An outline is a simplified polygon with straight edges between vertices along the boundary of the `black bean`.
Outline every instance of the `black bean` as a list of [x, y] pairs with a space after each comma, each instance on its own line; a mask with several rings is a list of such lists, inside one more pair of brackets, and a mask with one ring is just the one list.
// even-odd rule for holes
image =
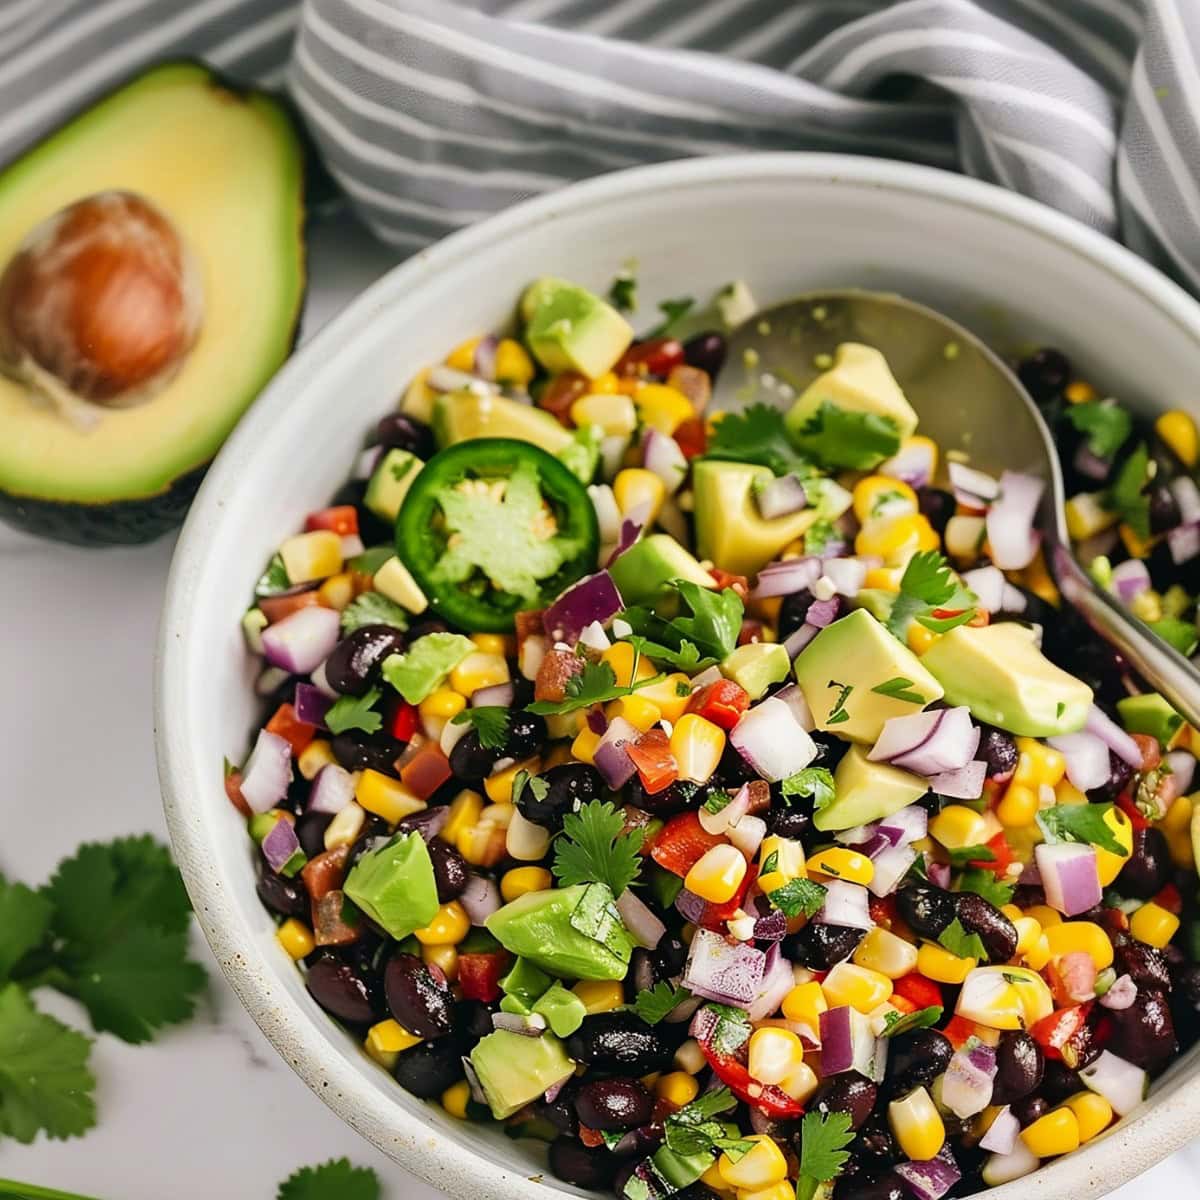
[[919, 1086], [927, 1086], [947, 1068], [954, 1052], [952, 1044], [942, 1033], [933, 1029], [923, 1029], [901, 1034], [890, 1039], [886, 1078], [890, 1093], [897, 1095], [906, 1093]]
[[382, 741], [368, 741], [365, 734], [347, 732], [335, 736], [331, 742], [331, 750], [339, 765], [351, 772], [368, 769], [372, 769], [396, 777], [395, 761], [403, 749], [402, 745], [389, 738]]
[[1050, 1110], [1050, 1104], [1042, 1096], [1034, 1094], [1020, 1099], [1011, 1104], [1011, 1110], [1023, 1129], [1038, 1120]]
[[1114, 885], [1119, 894], [1140, 899], [1149, 899], [1162, 890], [1170, 877], [1172, 866], [1168, 844], [1165, 836], [1158, 828], [1151, 827], [1134, 831], [1131, 855], [1122, 868]]
[[858, 1130], [872, 1114], [879, 1090], [875, 1083], [856, 1072], [844, 1072], [824, 1081], [808, 1107], [821, 1113], [844, 1112], [850, 1116], [852, 1129]]
[[324, 834], [333, 818], [332, 814], [316, 812], [302, 814], [296, 821], [295, 831], [303, 851], [310, 859], [324, 852]]
[[560, 1137], [550, 1144], [548, 1155], [548, 1167], [557, 1178], [578, 1187], [591, 1190], [599, 1190], [607, 1186], [612, 1179], [622, 1162], [603, 1145], [593, 1148], [586, 1147], [571, 1139]]
[[765, 818], [770, 832], [781, 837], [802, 841], [812, 830], [812, 812], [811, 805], [795, 804], [787, 804], [781, 800], [773, 803]]
[[1166, 960], [1161, 951], [1126, 934], [1119, 934], [1113, 938], [1114, 950], [1114, 969], [1118, 976], [1127, 974], [1139, 988], [1148, 987], [1169, 990], [1171, 986], [1171, 979]]
[[559, 1092], [553, 1101], [539, 1100], [535, 1105], [535, 1112], [538, 1117], [546, 1121], [561, 1134], [574, 1137], [578, 1130], [578, 1121], [575, 1110], [574, 1099], [579, 1083], [575, 1080], [570, 1080]]
[[1087, 792], [1089, 801], [1103, 803], [1114, 801], [1125, 789], [1134, 776], [1133, 768], [1124, 760], [1110, 750], [1109, 755], [1109, 776], [1105, 783]]
[[953, 494], [945, 490], [932, 487], [918, 489], [918, 500], [919, 512], [926, 517], [939, 535], [943, 535], [950, 519], [956, 512], [957, 504]]
[[1170, 996], [1174, 1024], [1181, 1039], [1187, 1042], [1193, 1041], [1200, 1033], [1200, 964], [1186, 963], [1172, 969], [1172, 988]]
[[708, 789], [690, 781], [676, 780], [658, 792], [647, 793], [642, 785], [639, 776], [635, 775], [629, 785], [629, 803], [656, 816], [665, 816], [699, 808], [709, 794]]
[[541, 749], [547, 739], [547, 729], [545, 719], [539, 715], [520, 710], [511, 710], [508, 733], [503, 749], [503, 755], [518, 760], [524, 759]]
[[876, 1111], [860, 1131], [856, 1142], [859, 1154], [865, 1166], [872, 1170], [884, 1170], [894, 1165], [902, 1156], [897, 1142], [882, 1114]]
[[533, 787], [525, 786], [517, 799], [517, 810], [529, 821], [555, 833], [561, 830], [564, 817], [586, 803], [599, 798], [603, 790], [603, 782], [596, 768], [584, 763], [572, 762], [557, 765], [548, 769], [540, 777], [546, 787], [545, 796], [539, 799]]
[[394, 412], [386, 415], [377, 423], [375, 436], [377, 442], [384, 447], [407, 450], [422, 459], [428, 459], [434, 451], [434, 443], [432, 431], [429, 426], [408, 414], [400, 412]]
[[808, 610], [815, 598], [811, 590], [803, 589], [785, 596], [780, 606], [777, 622], [777, 635], [782, 641], [802, 627], [805, 623]]
[[715, 380], [725, 362], [727, 351], [727, 343], [724, 335], [716, 331], [704, 331], [693, 336], [683, 344], [684, 360], [687, 364], [706, 372]]
[[609, 1075], [640, 1076], [666, 1068], [672, 1061], [674, 1051], [661, 1027], [651, 1027], [631, 1011], [614, 1011], [589, 1017], [567, 1040], [567, 1053], [577, 1061], [590, 1064], [594, 1072]]
[[810, 922], [806, 927], [783, 941], [782, 948], [784, 956], [794, 962], [814, 970], [829, 970], [852, 955], [865, 934], [863, 929]]
[[1006, 1031], [1001, 1034], [996, 1052], [997, 1072], [994, 1079], [992, 1103], [998, 1105], [1010, 1104], [1034, 1092], [1039, 1086], [1044, 1075], [1045, 1059], [1040, 1047], [1032, 1037], [1021, 1031]]
[[310, 919], [310, 901], [303, 883], [300, 878], [287, 879], [268, 869], [263, 871], [257, 883], [256, 890], [261, 901], [268, 909], [282, 916]]
[[1085, 1090], [1084, 1086], [1077, 1072], [1059, 1060], [1047, 1060], [1044, 1077], [1039, 1090], [1051, 1106], [1058, 1105], [1072, 1095]]
[[421, 1099], [433, 1099], [464, 1077], [462, 1058], [464, 1048], [458, 1038], [447, 1037], [423, 1041], [398, 1055], [393, 1073], [398, 1083], [409, 1092]]
[[1016, 952], [1018, 935], [1013, 922], [987, 899], [972, 892], [961, 892], [955, 898], [955, 908], [958, 919], [967, 932], [977, 934], [982, 941], [991, 963], [1004, 963], [1012, 959]]
[[472, 728], [454, 744], [449, 756], [449, 763], [452, 771], [456, 778], [466, 782], [479, 783], [491, 773], [495, 765], [504, 755], [502, 750], [492, 749], [484, 746], [477, 731]]
[[1071, 367], [1068, 359], [1058, 350], [1049, 347], [1039, 349], [1019, 364], [1017, 372], [1022, 383], [1036, 402], [1044, 404], [1058, 397], [1070, 380]]
[[890, 1171], [872, 1180], [857, 1180], [850, 1186], [844, 1190], [839, 1186], [835, 1193], [839, 1200], [844, 1196], [848, 1200], [905, 1200], [906, 1193], [899, 1176]]
[[306, 987], [317, 1003], [333, 1016], [354, 1025], [370, 1024], [378, 1017], [378, 1010], [368, 981], [362, 971], [329, 953], [310, 965], [305, 975]]
[[381, 664], [390, 654], [403, 652], [407, 643], [405, 634], [395, 627], [381, 624], [361, 626], [341, 640], [330, 654], [325, 664], [325, 675], [330, 686], [342, 694], [358, 696], [365, 694], [376, 677]]
[[984, 725], [976, 758], [987, 762], [987, 778], [1003, 778], [1009, 776], [1017, 765], [1018, 755], [1014, 738], [1008, 732]]
[[439, 902], [444, 904], [456, 899], [463, 893], [469, 878], [469, 870], [463, 857], [456, 848], [438, 837], [434, 837], [426, 844], [432, 864]]
[[1108, 1014], [1116, 1027], [1112, 1042], [1120, 1056], [1153, 1073], [1163, 1068], [1178, 1048], [1173, 1022], [1166, 997], [1160, 990], [1141, 988], [1130, 1008], [1122, 1010], [1109, 1010]]
[[717, 1200], [717, 1193], [700, 1181], [697, 1181], [674, 1195], [674, 1200]]
[[918, 935], [935, 941], [956, 917], [955, 897], [950, 893], [933, 885], [911, 884], [902, 888], [897, 894], [897, 909], [902, 918]]
[[479, 1001], [471, 1000], [462, 1000], [455, 1005], [453, 1022], [455, 1033], [462, 1036], [470, 1046], [482, 1039], [493, 1031], [492, 1010], [489, 1006]]
[[384, 985], [387, 1001], [391, 1014], [398, 1023], [414, 1035], [425, 1038], [436, 1038], [449, 1032], [453, 1024], [452, 996], [448, 986], [436, 979], [425, 963], [414, 955], [396, 952], [388, 961], [384, 974]]
[[688, 954], [688, 947], [677, 935], [667, 934], [660, 940], [651, 957], [651, 969], [656, 981], [672, 978], [682, 971]]
[[575, 1096], [575, 1110], [580, 1122], [590, 1128], [603, 1131], [632, 1129], [650, 1122], [655, 1099], [639, 1080], [615, 1078], [603, 1080], [593, 1080], [582, 1083]]
[[1152, 534], [1163, 533], [1179, 525], [1182, 519], [1178, 502], [1169, 488], [1165, 484], [1152, 487], [1149, 496], [1149, 520]]

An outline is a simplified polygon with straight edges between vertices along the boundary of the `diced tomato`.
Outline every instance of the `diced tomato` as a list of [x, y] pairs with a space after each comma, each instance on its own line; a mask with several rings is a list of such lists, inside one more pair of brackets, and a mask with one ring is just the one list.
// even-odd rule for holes
[[353, 944], [361, 937], [362, 929], [360, 925], [353, 925], [346, 921], [345, 916], [346, 897], [340, 889], [332, 889], [312, 902], [313, 933], [316, 944], [321, 946]]
[[727, 922], [735, 917], [739, 909], [743, 907], [746, 896], [758, 875], [758, 867], [752, 863], [748, 867], [742, 882], [734, 896], [728, 901], [721, 904], [706, 902], [697, 924], [715, 932], [726, 933]]
[[967, 865], [985, 869], [993, 872], [999, 877], [1005, 876], [1009, 868], [1014, 861], [1014, 853], [1008, 842], [1006, 834], [1002, 831], [987, 841], [986, 845], [995, 857], [990, 860], [973, 860]]
[[[942, 1031], [944, 1035], [956, 1049], [960, 1049], [969, 1040], [976, 1035], [976, 1023], [956, 1014], [949, 1022]], [[928, 1007], [926, 1004], [920, 1007]]]
[[274, 624], [295, 612], [309, 606], [319, 606], [321, 600], [315, 588], [301, 592], [287, 595], [260, 598], [257, 605], [263, 612], [269, 624]]
[[1091, 1003], [1086, 1003], [1057, 1010], [1030, 1027], [1029, 1033], [1040, 1046], [1047, 1057], [1058, 1060], [1065, 1060], [1064, 1050], [1069, 1050], [1070, 1044], [1085, 1030]]
[[534, 697], [536, 701], [561, 702], [565, 697], [566, 682], [583, 670], [584, 660], [573, 651], [551, 648], [545, 655], [539, 668], [535, 682]]
[[510, 960], [509, 954], [502, 949], [484, 953], [461, 953], [458, 958], [458, 983], [462, 990], [464, 998], [489, 1004], [495, 1002], [501, 994], [499, 980], [505, 973]]
[[665, 789], [678, 778], [678, 766], [670, 748], [666, 733], [661, 728], [655, 727], [643, 734], [635, 743], [625, 745], [626, 752], [636, 767], [643, 787], [647, 794], [652, 795]]
[[718, 590], [731, 589], [744, 600], [749, 594], [749, 581], [745, 575], [735, 574], [725, 571], [718, 567], [713, 567], [709, 572], [716, 582]]
[[705, 452], [707, 441], [707, 431], [704, 420], [698, 417], [686, 419], [677, 426], [673, 436], [685, 457], [690, 460]]
[[1056, 1002], [1065, 1006], [1076, 1005], [1093, 997], [1097, 973], [1097, 969], [1091, 955], [1084, 951], [1073, 951], [1051, 961], [1046, 967], [1045, 972]]
[[694, 812], [686, 812], [672, 817], [657, 836], [651, 849], [651, 856], [663, 868], [681, 877], [686, 876], [687, 872], [707, 851], [725, 840], [721, 835], [710, 834], [701, 826], [698, 815]]
[[575, 401], [587, 393], [590, 387], [590, 381], [582, 374], [572, 371], [564, 371], [552, 377], [542, 389], [537, 401], [538, 407], [550, 413], [566, 428], [574, 428], [574, 422], [570, 416], [570, 409]]
[[1128, 916], [1121, 909], [1105, 907], [1102, 912], [1100, 924], [1111, 935], [1118, 933], [1127, 933], [1130, 927]]
[[312, 741], [317, 728], [313, 725], [299, 720], [292, 703], [282, 703], [265, 726], [268, 731], [281, 737], [290, 744], [293, 755], [299, 756]]
[[350, 845], [344, 845], [325, 851], [310, 859], [301, 871], [302, 880], [311, 899], [315, 903], [331, 891], [340, 889], [345, 878], [350, 852]]
[[739, 646], [757, 643], [762, 641], [765, 628], [763, 621], [752, 618], [745, 618], [742, 622], [737, 641]]
[[698, 715], [725, 730], [731, 730], [749, 706], [749, 695], [740, 685], [731, 680], [722, 679], [702, 688], [690, 698], [686, 711]]
[[436, 742], [428, 741], [421, 745], [400, 767], [399, 772], [402, 783], [421, 800], [428, 800], [452, 775], [448, 759]]
[[625, 352], [614, 368], [617, 375], [638, 377], [652, 375], [665, 378], [673, 368], [684, 361], [683, 343], [674, 338], [664, 337], [634, 343]]
[[917, 1011], [916, 1005], [908, 999], [893, 992], [887, 1003], [894, 1007], [899, 1012], [905, 1014]]
[[1159, 742], [1157, 738], [1146, 734], [1132, 734], [1131, 736], [1142, 752], [1143, 759], [1141, 771], [1151, 771], [1158, 767], [1161, 761], [1161, 751]]
[[602, 1133], [586, 1126], [581, 1123], [579, 1126], [579, 1137], [582, 1144], [587, 1147], [592, 1148], [597, 1148], [604, 1145], [604, 1138]]
[[417, 730], [419, 721], [419, 715], [417, 707], [400, 699], [390, 721], [389, 730], [390, 734], [395, 740], [406, 743], [411, 742]]
[[1154, 902], [1171, 913], [1177, 916], [1181, 915], [1182, 909], [1182, 898], [1179, 890], [1174, 883], [1168, 883], [1154, 898]]
[[744, 1065], [731, 1055], [720, 1054], [701, 1041], [700, 1046], [709, 1064], [719, 1079], [729, 1087], [734, 1096], [770, 1117], [781, 1119], [793, 1119], [803, 1115], [804, 1107], [775, 1085], [763, 1085], [754, 1080]]
[[888, 895], [883, 897], [871, 897], [869, 901], [869, 914], [876, 925], [890, 931], [896, 918], [896, 903], [894, 895]]
[[311, 513], [306, 519], [305, 527], [307, 531], [330, 530], [341, 536], [353, 535], [359, 532], [357, 509], [351, 505], [342, 505], [328, 508]]
[[919, 1009], [943, 1006], [943, 1000], [941, 988], [937, 983], [918, 973], [913, 972], [894, 981], [894, 993], [910, 1001]]
[[225, 792], [228, 798], [238, 812], [248, 819], [252, 816], [253, 812], [241, 792], [242, 772], [236, 769], [226, 774], [224, 781]]
[[1134, 831], [1144, 830], [1150, 827], [1150, 821], [1139, 810], [1128, 792], [1123, 792], [1117, 797], [1116, 806], [1129, 818]]

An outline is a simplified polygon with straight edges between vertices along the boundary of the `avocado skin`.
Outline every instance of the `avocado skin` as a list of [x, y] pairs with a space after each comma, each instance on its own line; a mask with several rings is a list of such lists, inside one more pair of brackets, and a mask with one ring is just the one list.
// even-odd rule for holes
[[[175, 477], [165, 489], [153, 495], [91, 504], [15, 494], [0, 487], [0, 522], [36, 537], [79, 546], [134, 545], [152, 542], [182, 524], [212, 458]], [[327, 198], [336, 185], [331, 184], [298, 111], [289, 95], [270, 93], [272, 101], [286, 113], [302, 152], [298, 206], [300, 222], [296, 230], [299, 252], [299, 286], [285, 362], [295, 350], [300, 339], [301, 323], [307, 298], [308, 284], [305, 226], [309, 205]], [[3, 168], [4, 172], [38, 150], [83, 115], [113, 97], [145, 75], [178, 67], [196, 67], [206, 72], [213, 86], [243, 100], [261, 92], [198, 59], [180, 56], [138, 69], [77, 110], [26, 148]]]

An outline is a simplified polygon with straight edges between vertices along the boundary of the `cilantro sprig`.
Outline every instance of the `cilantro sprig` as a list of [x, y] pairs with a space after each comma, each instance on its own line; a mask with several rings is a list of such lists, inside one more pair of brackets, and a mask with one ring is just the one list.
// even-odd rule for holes
[[756, 403], [748, 406], [741, 412], [729, 412], [717, 423], [710, 436], [705, 455], [709, 459], [744, 462], [769, 467], [777, 476], [794, 472], [804, 477], [812, 474], [812, 463], [796, 450], [787, 432], [783, 413], [771, 405]]
[[773, 907], [783, 912], [787, 917], [792, 918], [802, 915], [812, 917], [824, 906], [827, 891], [826, 887], [810, 879], [801, 877], [792, 880], [770, 893], [768, 898]]
[[662, 321], [645, 335], [643, 340], [647, 340], [667, 336], [694, 307], [696, 303], [695, 297], [686, 296], [662, 300], [658, 305], [659, 310], [663, 317]]
[[1149, 478], [1150, 460], [1146, 444], [1140, 444], [1123, 464], [1105, 498], [1106, 507], [1118, 514], [1121, 519], [1130, 526], [1140, 539], [1145, 540], [1150, 537], [1149, 497], [1144, 490]]
[[1015, 885], [1002, 882], [992, 870], [980, 867], [967, 867], [960, 876], [958, 880], [959, 891], [972, 892], [983, 897], [998, 908], [1010, 903], [1015, 892]]
[[527, 706], [527, 711], [540, 715], [566, 714], [633, 694], [638, 689], [661, 682], [666, 677], [661, 673], [645, 680], [636, 680], [640, 652], [635, 646], [635, 655], [631, 675], [633, 681], [629, 686], [618, 685], [613, 667], [607, 662], [587, 663], [580, 672], [569, 678], [565, 683], [563, 701], [537, 701]]
[[934, 1026], [942, 1018], [944, 1010], [941, 1006], [930, 1006], [905, 1014], [890, 1012], [885, 1015], [885, 1027], [881, 1036], [887, 1038]]
[[1066, 415], [1076, 430], [1086, 436], [1088, 449], [1100, 459], [1111, 459], [1126, 441], [1132, 431], [1132, 419], [1130, 413], [1119, 404], [1096, 400], [1070, 405], [1066, 410]]
[[634, 632], [629, 640], [639, 652], [684, 671], [695, 673], [724, 659], [735, 649], [742, 624], [744, 605], [738, 594], [730, 587], [717, 593], [684, 579], [675, 579], [671, 583], [688, 615], [681, 615], [667, 621], [647, 607], [637, 606], [626, 609], [620, 616]]
[[944, 948], [957, 957], [965, 959], [970, 958], [979, 961], [986, 961], [988, 956], [981, 938], [977, 933], [967, 931], [956, 916], [938, 937], [937, 941]]
[[832, 1181], [840, 1175], [850, 1156], [846, 1148], [854, 1139], [851, 1114], [839, 1111], [824, 1113], [812, 1111], [803, 1116], [800, 1133], [800, 1172], [796, 1187], [796, 1200], [812, 1200], [821, 1184]]
[[737, 1102], [727, 1086], [702, 1094], [688, 1104], [667, 1116], [664, 1122], [664, 1137], [667, 1147], [676, 1154], [685, 1157], [706, 1153], [725, 1153], [735, 1163], [753, 1148], [753, 1142], [733, 1135], [737, 1128], [715, 1120], [716, 1116], [734, 1108]]
[[591, 801], [564, 817], [562, 834], [555, 840], [552, 871], [564, 888], [580, 883], [606, 883], [614, 898], [619, 897], [638, 875], [641, 865], [640, 850], [645, 832], [639, 829], [624, 833], [624, 815], [610, 801]]
[[691, 996], [691, 992], [685, 987], [672, 985], [669, 981], [663, 980], [654, 985], [652, 989], [641, 989], [635, 998], [633, 1006], [636, 1013], [643, 1021], [650, 1025], [658, 1024], [684, 1000]]
[[868, 470], [898, 451], [901, 440], [899, 426], [890, 418], [874, 413], [851, 411], [825, 400], [799, 431], [795, 440], [799, 451], [829, 469]]
[[888, 630], [903, 641], [913, 620], [933, 632], [944, 633], [974, 618], [978, 599], [956, 576], [943, 556], [936, 550], [920, 551], [911, 558], [900, 581], [900, 591], [896, 597], [887, 622]]
[[920, 693], [914, 690], [914, 681], [904, 677], [894, 677], [871, 688], [871, 692], [877, 694], [902, 701], [922, 706], [928, 703], [928, 699]]
[[498, 750], [503, 748], [508, 738], [511, 718], [511, 709], [500, 705], [489, 705], [465, 708], [452, 718], [452, 724], [470, 724], [476, 732], [483, 747], [492, 750]]
[[362, 696], [343, 695], [330, 707], [325, 718], [325, 724], [333, 734], [340, 734], [352, 729], [359, 729], [369, 734], [377, 732], [382, 727], [382, 715], [374, 709], [382, 694], [378, 688], [372, 688]]
[[304, 1167], [294, 1173], [279, 1186], [276, 1200], [379, 1200], [381, 1192], [378, 1176], [373, 1169], [353, 1166], [345, 1157], [312, 1167]]
[[363, 626], [379, 624], [387, 625], [403, 630], [408, 629], [408, 614], [401, 606], [380, 592], [366, 591], [354, 598], [341, 613], [341, 633], [346, 635]]
[[1065, 841], [1089, 844], [1124, 857], [1126, 852], [1105, 820], [1114, 804], [1061, 804], [1043, 810], [1037, 814], [1037, 821], [1047, 841], [1052, 843]]
[[782, 798], [787, 802], [793, 796], [812, 796], [814, 801], [814, 812], [818, 812], [832, 804], [835, 797], [835, 787], [834, 778], [829, 768], [819, 767], [806, 767], [783, 780], [780, 786]]

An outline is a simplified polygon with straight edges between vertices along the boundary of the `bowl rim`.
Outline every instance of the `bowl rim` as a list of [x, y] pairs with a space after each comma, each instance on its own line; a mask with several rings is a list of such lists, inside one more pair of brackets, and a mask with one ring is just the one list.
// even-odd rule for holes
[[[205, 560], [218, 551], [209, 533], [228, 495], [253, 477], [253, 456], [260, 439], [287, 420], [291, 395], [304, 388], [310, 367], [334, 355], [387, 304], [420, 288], [422, 280], [470, 258], [476, 251], [527, 228], [628, 197], [717, 184], [780, 181], [852, 185], [940, 199], [1013, 223], [1066, 246], [1146, 297], [1200, 343], [1200, 306], [1174, 282], [1120, 244], [1070, 217], [1023, 196], [949, 171], [891, 160], [833, 154], [778, 152], [714, 156], [641, 166], [593, 178], [523, 202], [420, 251], [382, 276], [295, 352], [244, 417], [209, 468], [180, 534], [168, 577], [156, 651], [155, 684], [155, 744], [167, 829], [201, 928], [225, 976], [246, 1009], [286, 1062], [341, 1118], [404, 1168], [448, 1194], [485, 1200], [545, 1200], [547, 1187], [568, 1194], [574, 1190], [547, 1175], [514, 1173], [424, 1117], [407, 1112], [390, 1093], [368, 1087], [347, 1054], [334, 1054], [309, 1013], [272, 981], [278, 971], [239, 914], [230, 890], [215, 869], [216, 858], [200, 817], [208, 785], [190, 763], [186, 736], [203, 690], [191, 686], [182, 636], [199, 601], [190, 584]], [[977, 1194], [990, 1200], [1077, 1200], [1106, 1193], [1147, 1167], [1147, 1142], [1158, 1162], [1200, 1134], [1200, 1072], [1194, 1079], [1176, 1081], [1160, 1099], [1110, 1134], [1024, 1178]]]

